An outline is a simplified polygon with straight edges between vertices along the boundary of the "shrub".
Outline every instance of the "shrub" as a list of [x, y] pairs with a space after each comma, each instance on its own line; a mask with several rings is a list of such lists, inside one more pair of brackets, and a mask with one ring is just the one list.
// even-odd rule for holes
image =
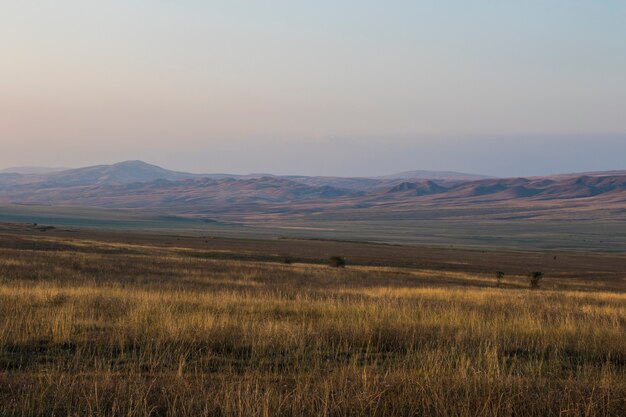
[[535, 271], [530, 273], [530, 287], [534, 289], [539, 288], [540, 281], [542, 280], [544, 275], [543, 272], [537, 271]]
[[502, 283], [503, 277], [504, 279], [505, 273], [502, 271], [496, 271], [495, 274], [497, 283], [497, 287], [500, 287]]
[[346, 266], [346, 262], [344, 258], [340, 256], [331, 256], [329, 259], [329, 263], [331, 267], [339, 268], [343, 268]]

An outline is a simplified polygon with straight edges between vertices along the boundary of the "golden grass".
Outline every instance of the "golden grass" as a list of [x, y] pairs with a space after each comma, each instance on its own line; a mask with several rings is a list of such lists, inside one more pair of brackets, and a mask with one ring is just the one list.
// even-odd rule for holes
[[495, 279], [487, 275], [386, 267], [350, 266], [344, 270], [317, 265], [206, 259], [187, 256], [181, 248], [153, 250], [146, 245], [140, 254], [0, 249], [0, 415], [111, 416], [363, 416], [623, 416], [626, 409], [626, 293], [576, 290], [587, 284], [572, 279], [572, 291], [562, 279], [557, 289], [528, 290], [525, 276], [506, 276], [505, 288], [495, 288]]

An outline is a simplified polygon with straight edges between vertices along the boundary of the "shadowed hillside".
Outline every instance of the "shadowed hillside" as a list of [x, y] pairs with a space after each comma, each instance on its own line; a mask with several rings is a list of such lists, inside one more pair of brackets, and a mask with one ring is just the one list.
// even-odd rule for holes
[[438, 208], [445, 214], [449, 208], [460, 207], [473, 210], [475, 216], [491, 218], [494, 207], [500, 212], [515, 212], [515, 216], [535, 217], [538, 209], [544, 217], [547, 213], [553, 218], [570, 218], [573, 212], [602, 212], [604, 217], [625, 218], [623, 206], [626, 201], [626, 175], [622, 172], [575, 174], [549, 177], [476, 179], [472, 175], [444, 172], [431, 172], [432, 179], [423, 179], [429, 172], [418, 171], [378, 178], [351, 178], [255, 175], [193, 174], [168, 170], [139, 161], [129, 161], [111, 165], [103, 165], [43, 174], [0, 174], [0, 204], [37, 204], [123, 208], [147, 208], [176, 214], [197, 215], [214, 215], [232, 219], [241, 216], [279, 215], [285, 218], [302, 215], [356, 213], [357, 217], [372, 216], [379, 218], [392, 217], [426, 207]]

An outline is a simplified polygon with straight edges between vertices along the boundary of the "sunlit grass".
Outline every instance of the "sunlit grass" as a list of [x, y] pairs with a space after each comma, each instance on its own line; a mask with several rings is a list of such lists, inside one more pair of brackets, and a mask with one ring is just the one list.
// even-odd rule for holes
[[[344, 270], [320, 265], [221, 260], [190, 257], [178, 249], [145, 247], [142, 253], [91, 253], [67, 251], [4, 250], [0, 252], [0, 415], [112, 415], [327, 416], [360, 415], [399, 416], [620, 416], [626, 408], [626, 294], [622, 292], [580, 291], [581, 283], [568, 290], [566, 281], [538, 290], [529, 290], [526, 276], [507, 276], [503, 288], [495, 288], [495, 279], [487, 275], [384, 267], [351, 266]], [[127, 249], [122, 243], [108, 245]]]

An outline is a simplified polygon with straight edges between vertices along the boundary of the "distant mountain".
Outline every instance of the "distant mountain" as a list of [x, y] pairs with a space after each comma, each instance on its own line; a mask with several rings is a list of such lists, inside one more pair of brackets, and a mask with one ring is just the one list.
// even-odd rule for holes
[[416, 170], [378, 177], [376, 178], [389, 179], [400, 179], [404, 180], [417, 179], [442, 180], [456, 181], [459, 180], [467, 181], [491, 178], [493, 177], [481, 175], [456, 172], [452, 171], [438, 171]]
[[568, 178], [559, 182], [558, 185], [552, 184], [536, 194], [543, 198], [556, 199], [554, 198], [564, 199], [568, 199], [592, 197], [604, 194], [626, 192], [626, 175], [601, 176], [586, 175], [578, 177]]
[[394, 179], [367, 178], [365, 177], [337, 177], [315, 176], [311, 177], [307, 176], [285, 176], [284, 178], [300, 183], [312, 186], [327, 186], [351, 189], [362, 191], [372, 191], [378, 189], [383, 189], [391, 187], [403, 181]]
[[[577, 177], [586, 176], [594, 177], [603, 176], [626, 176], [626, 170], [609, 170], [607, 171], [589, 171], [585, 172], [565, 173], [550, 175], [547, 177], [555, 179], [560, 179]], [[537, 178], [542, 178], [541, 176]]]
[[536, 200], [562, 200], [592, 197], [611, 193], [615, 194], [620, 193], [626, 198], [626, 175], [596, 176], [583, 175], [572, 177], [567, 176], [522, 178], [502, 179], [492, 179], [467, 182], [448, 189], [442, 196], [447, 199], [468, 199], [486, 201], [532, 198]]
[[426, 181], [414, 182], [403, 182], [395, 186], [388, 191], [387, 194], [402, 194], [407, 196], [411, 196], [430, 195], [435, 194], [442, 193], [448, 190], [448, 188], [442, 186], [433, 181], [425, 180]]
[[163, 168], [140, 161], [126, 161], [110, 165], [101, 165], [58, 172], [48, 175], [45, 181], [46, 186], [66, 186], [89, 185], [99, 184], [116, 185], [128, 184], [138, 182], [150, 182], [158, 180], [168, 180], [172, 181], [203, 177], [200, 175], [168, 170]]
[[275, 177], [269, 177], [242, 179], [230, 178], [215, 179], [207, 178], [189, 178], [176, 180], [160, 179], [148, 182], [130, 182], [122, 183], [118, 180], [114, 184], [97, 176], [97, 180], [91, 183], [74, 181], [70, 186], [67, 181], [62, 184], [48, 181], [42, 183], [18, 185], [3, 189], [0, 186], [0, 202], [35, 204], [49, 204], [69, 206], [89, 206], [119, 208], [145, 208], [162, 209], [182, 213], [196, 214], [210, 211], [254, 211], [256, 207], [279, 204], [287, 204], [298, 201], [321, 200], [361, 196], [360, 192], [327, 186], [315, 187]]
[[414, 218], [418, 210], [429, 210], [429, 216], [455, 215], [476, 208], [502, 217], [506, 212], [515, 217], [536, 216], [575, 210], [587, 216], [599, 211], [609, 218], [626, 218], [626, 171], [523, 178], [483, 178], [477, 175], [450, 172], [412, 171], [387, 177], [361, 178], [253, 175], [194, 174], [169, 170], [140, 161], [127, 161], [111, 165], [101, 165], [57, 172], [28, 174], [0, 173], [0, 204], [34, 204], [123, 208], [148, 208], [169, 213], [232, 219], [266, 216], [273, 218], [318, 215], [343, 216], [347, 218]]
[[337, 177], [315, 176], [288, 176], [284, 177], [304, 184], [317, 186], [326, 185], [337, 187], [346, 188], [364, 191], [383, 190], [387, 190], [402, 183], [419, 183], [426, 180], [437, 184], [441, 186], [451, 186], [463, 182], [481, 179], [490, 178], [485, 176], [445, 171], [406, 171], [408, 172], [379, 177]]

